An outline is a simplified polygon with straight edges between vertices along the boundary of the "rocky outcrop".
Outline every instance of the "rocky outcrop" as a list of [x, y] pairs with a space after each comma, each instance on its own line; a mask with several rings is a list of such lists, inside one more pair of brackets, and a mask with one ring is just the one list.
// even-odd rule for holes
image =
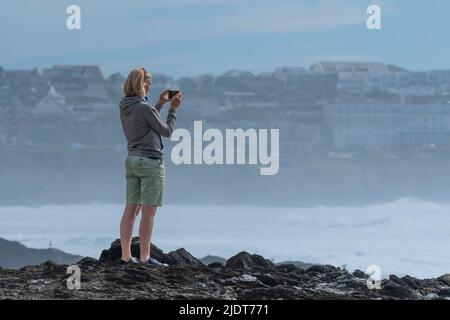
[[212, 263], [216, 263], [219, 265], [225, 265], [226, 261], [227, 260], [221, 257], [211, 255], [207, 255], [202, 258], [200, 258], [200, 261], [208, 265]]
[[[164, 263], [171, 265], [179, 264], [198, 265], [205, 266], [201, 261], [194, 257], [187, 251], [183, 248], [178, 249], [170, 252], [166, 254], [160, 249], [156, 247], [153, 243], [151, 243], [150, 256]], [[120, 240], [118, 239], [112, 243], [110, 248], [106, 250], [103, 250], [99, 259], [100, 262], [109, 262], [116, 263], [120, 261], [122, 252], [121, 249]], [[138, 237], [134, 237], [132, 240], [131, 249], [132, 256], [139, 258], [140, 254], [140, 243]]]
[[[382, 281], [380, 290], [372, 290], [367, 287], [367, 275], [358, 269], [352, 273], [344, 269], [328, 265], [314, 265], [308, 268], [300, 268], [294, 264], [275, 264], [261, 256], [242, 251], [227, 260], [225, 265], [217, 261], [205, 265], [182, 248], [171, 252], [165, 253], [154, 245], [151, 246], [151, 256], [168, 264], [167, 268], [141, 264], [135, 265], [131, 264], [123, 265], [118, 263], [120, 256], [120, 242], [114, 241], [108, 250], [103, 251], [99, 260], [92, 258], [84, 258], [77, 263], [81, 271], [81, 289], [67, 289], [67, 266], [50, 261], [37, 265], [28, 266], [18, 270], [8, 269], [0, 269], [0, 299], [445, 299], [450, 298], [450, 275], [444, 275], [435, 279], [418, 279], [410, 276], [398, 277], [393, 275]], [[133, 254], [138, 256], [138, 240], [133, 239]]]
[[268, 260], [261, 256], [256, 254], [251, 254], [247, 252], [243, 251], [233, 256], [226, 261], [226, 266], [231, 268], [242, 269], [250, 269], [256, 267], [270, 267], [274, 265], [270, 260]]

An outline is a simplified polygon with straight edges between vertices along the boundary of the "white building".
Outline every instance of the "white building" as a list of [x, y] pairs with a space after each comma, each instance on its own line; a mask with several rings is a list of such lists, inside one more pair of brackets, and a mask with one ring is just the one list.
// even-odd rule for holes
[[407, 70], [394, 66], [378, 62], [321, 62], [311, 66], [311, 72], [328, 73], [336, 73], [338, 76], [338, 89], [339, 91], [353, 95], [362, 96], [372, 91], [381, 90], [389, 86], [398, 85], [409, 80], [407, 77], [408, 73]]
[[56, 65], [49, 69], [44, 69], [42, 72], [43, 77], [50, 80], [53, 86], [55, 86], [56, 90], [65, 96], [67, 101], [87, 101], [106, 100], [108, 97], [108, 85], [99, 66], [93, 65]]
[[46, 96], [40, 101], [36, 105], [32, 112], [35, 115], [46, 115], [50, 114], [55, 115], [53, 114], [59, 115], [63, 113], [67, 113], [71, 111], [69, 107], [65, 104], [65, 97], [57, 92], [53, 86], [51, 86]]
[[280, 67], [276, 68], [273, 74], [273, 76], [277, 79], [281, 80], [282, 82], [286, 84], [287, 83], [289, 78], [303, 75], [306, 73], [306, 69], [302, 67]]
[[382, 105], [360, 104], [334, 104], [325, 107], [325, 124], [327, 135], [332, 145], [338, 149], [345, 149], [357, 147], [369, 148], [374, 147], [382, 148], [403, 147], [420, 147], [433, 145], [440, 146], [450, 146], [450, 105]]

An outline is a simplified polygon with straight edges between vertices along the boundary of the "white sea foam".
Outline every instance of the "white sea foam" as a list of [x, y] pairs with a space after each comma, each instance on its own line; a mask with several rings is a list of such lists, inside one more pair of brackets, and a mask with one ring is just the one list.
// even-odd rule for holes
[[[391, 203], [361, 207], [274, 208], [251, 206], [188, 206], [168, 205], [158, 210], [152, 241], [165, 252], [183, 247], [199, 258], [209, 253], [227, 258], [242, 250], [260, 254], [275, 261], [294, 260], [343, 266], [350, 270], [358, 268], [364, 271], [370, 265], [379, 265], [384, 277], [392, 273], [400, 275], [408, 274], [419, 277], [433, 277], [450, 272], [450, 256], [448, 252], [450, 245], [450, 205], [405, 198]], [[53, 247], [77, 254], [98, 257], [102, 249], [107, 248], [111, 242], [118, 237], [118, 228], [123, 206], [116, 204], [94, 204], [87, 205], [69, 205], [65, 206], [47, 205], [39, 207], [0, 207], [0, 237], [19, 241], [30, 247], [46, 248], [51, 240]]]

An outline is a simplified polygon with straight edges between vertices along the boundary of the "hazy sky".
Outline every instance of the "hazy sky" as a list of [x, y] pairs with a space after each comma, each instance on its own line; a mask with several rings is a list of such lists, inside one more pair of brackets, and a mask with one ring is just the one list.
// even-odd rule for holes
[[[143, 65], [153, 72], [162, 72], [175, 77], [186, 75], [221, 74], [233, 68], [248, 70], [256, 73], [271, 70], [278, 66], [307, 66], [322, 60], [377, 60], [416, 70], [450, 68], [450, 0], [387, 0], [383, 1], [355, 0], [136, 0], [118, 1], [94, 0], [17, 0], [13, 1], [2, 1], [0, 15], [0, 40], [2, 45], [0, 65], [8, 69], [43, 68], [58, 64], [99, 64], [106, 75], [116, 71], [126, 73], [130, 68]], [[366, 8], [374, 2], [382, 7], [382, 30], [370, 31], [366, 28]], [[81, 30], [68, 30], [66, 26], [66, 9], [71, 3], [81, 6]]]

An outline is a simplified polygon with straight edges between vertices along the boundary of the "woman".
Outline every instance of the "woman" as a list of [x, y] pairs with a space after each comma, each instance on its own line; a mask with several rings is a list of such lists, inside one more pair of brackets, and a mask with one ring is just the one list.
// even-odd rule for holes
[[[150, 89], [152, 77], [143, 67], [131, 71], [124, 85], [124, 96], [121, 100], [119, 105], [122, 128], [127, 140], [128, 155], [125, 162], [126, 174], [126, 204], [120, 226], [120, 231], [122, 254], [121, 263], [148, 263], [154, 265], [166, 265], [150, 257], [150, 247], [154, 218], [157, 208], [162, 206], [165, 171], [162, 151], [163, 147], [161, 136], [170, 137], [173, 130], [176, 118], [176, 110], [181, 105], [182, 99], [181, 91], [172, 99], [166, 122], [160, 118], [160, 111], [165, 103], [169, 101], [168, 90], [164, 91], [160, 96], [159, 102], [154, 106], [148, 105], [146, 96]], [[131, 255], [131, 245], [134, 223], [140, 208], [142, 215], [139, 229], [140, 251], [139, 260]]]

